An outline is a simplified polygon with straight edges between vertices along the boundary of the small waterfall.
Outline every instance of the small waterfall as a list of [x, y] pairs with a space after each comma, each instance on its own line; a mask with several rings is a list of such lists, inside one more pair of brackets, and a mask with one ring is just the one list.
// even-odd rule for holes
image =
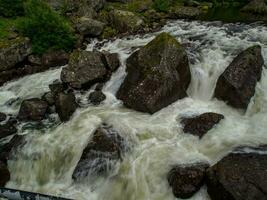
[[[83, 101], [83, 106], [77, 110], [72, 119], [67, 123], [52, 125], [47, 128], [38, 130], [28, 129], [21, 129], [20, 134], [26, 134], [27, 142], [18, 155], [8, 162], [12, 177], [8, 187], [52, 194], [82, 200], [149, 200], [175, 200], [165, 177], [173, 164], [188, 163], [201, 160], [205, 160], [213, 164], [235, 147], [241, 145], [250, 144], [255, 145], [267, 141], [266, 127], [267, 121], [267, 72], [264, 68], [262, 79], [257, 86], [256, 93], [246, 114], [228, 106], [224, 103], [213, 98], [213, 92], [218, 78], [235, 56], [242, 50], [254, 44], [260, 44], [263, 48], [262, 53], [267, 64], [267, 28], [258, 24], [229, 24], [202, 22], [195, 21], [189, 22], [179, 20], [170, 22], [159, 32], [167, 32], [174, 36], [184, 45], [189, 56], [192, 76], [192, 81], [188, 90], [189, 97], [178, 101], [152, 115], [138, 112], [125, 108], [115, 95], [126, 74], [126, 60], [132, 52], [151, 41], [158, 33], [149, 34], [142, 36], [133, 36], [104, 43], [100, 48], [97, 39], [88, 45], [88, 50], [96, 49], [119, 53], [122, 65], [105, 85], [103, 91], [107, 97], [103, 105], [97, 107], [87, 104], [86, 100], [87, 94], [76, 94]], [[125, 155], [123, 161], [117, 164], [112, 174], [108, 177], [99, 177], [93, 180], [90, 177], [80, 182], [72, 182], [72, 173], [92, 133], [103, 122], [110, 124], [124, 136], [132, 147], [131, 151]], [[39, 97], [48, 90], [48, 85], [60, 76], [61, 68], [33, 75], [11, 82], [0, 88], [0, 109], [8, 113], [17, 113], [21, 99], [32, 97]], [[223, 114], [226, 118], [206, 135], [202, 140], [182, 132], [180, 121], [180, 117], [200, 114], [204, 112], [215, 112]], [[190, 200], [209, 200], [205, 187], [204, 187]], [[11, 105], [7, 103], [12, 99], [18, 99]]]

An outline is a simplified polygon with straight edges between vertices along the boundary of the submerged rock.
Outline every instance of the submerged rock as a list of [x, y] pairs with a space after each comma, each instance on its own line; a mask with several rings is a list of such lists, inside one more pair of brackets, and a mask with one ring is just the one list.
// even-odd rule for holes
[[128, 73], [117, 94], [117, 98], [123, 101], [125, 106], [143, 112], [154, 113], [174, 102], [179, 99], [183, 98], [187, 96], [186, 91], [190, 83], [191, 77], [187, 54], [184, 49], [175, 38], [166, 33], [161, 33], [152, 41], [138, 51], [134, 52], [127, 60], [127, 71]]
[[106, 125], [103, 125], [97, 129], [94, 133], [87, 146], [84, 150], [80, 160], [77, 165], [75, 169], [72, 177], [76, 180], [85, 177], [89, 175], [103, 175], [109, 172], [113, 168], [115, 164], [121, 157], [126, 148], [124, 139], [120, 136], [118, 132], [111, 127]]
[[63, 83], [58, 80], [56, 80], [51, 84], [50, 83], [49, 88], [51, 92], [55, 95], [56, 95], [61, 92], [65, 92], [63, 91], [67, 89], [67, 88]]
[[173, 193], [175, 197], [185, 199], [192, 197], [195, 193], [199, 191], [199, 190], [204, 184], [205, 171], [209, 166], [208, 164], [204, 163], [194, 163], [196, 164], [188, 165], [179, 165], [175, 167], [169, 172], [168, 176], [168, 180], [169, 184], [172, 188]]
[[106, 78], [107, 74], [107, 70], [103, 58], [104, 60], [103, 54], [99, 52], [79, 51], [75, 51], [75, 52], [71, 54], [69, 63], [67, 67], [63, 68], [62, 72], [61, 73], [61, 78], [62, 82], [67, 84], [72, 87], [76, 89], [87, 88], [98, 82], [103, 82]]
[[246, 109], [251, 99], [255, 93], [255, 87], [257, 83], [261, 78], [264, 61], [261, 52], [261, 46], [253, 46], [240, 53], [225, 70], [218, 80], [215, 91], [215, 97], [226, 102], [233, 107], [238, 108]]
[[24, 144], [25, 140], [24, 141], [24, 136], [20, 135], [15, 135], [10, 141], [2, 146], [0, 146], [0, 161], [1, 161], [6, 164], [7, 164], [7, 160], [9, 160], [11, 158], [12, 154], [15, 154], [16, 150]]
[[266, 153], [267, 149], [265, 146], [265, 153], [258, 153], [255, 151], [249, 151], [239, 152], [231, 153], [225, 157], [215, 165], [207, 170], [207, 178], [206, 182], [207, 186], [207, 190], [212, 200], [267, 200], [267, 172], [266, 168], [267, 164], [267, 155]]
[[91, 93], [90, 94], [88, 98], [90, 102], [94, 105], [98, 105], [103, 101], [107, 98], [106, 97], [105, 94], [101, 91], [95, 91]]
[[55, 103], [56, 111], [58, 114], [61, 120], [61, 121], [65, 122], [68, 121], [73, 114], [76, 110], [78, 106], [76, 102], [75, 94], [71, 93], [66, 94], [62, 92], [55, 96]]
[[1, 125], [0, 123], [0, 139], [1, 139], [14, 134], [17, 132], [17, 129], [14, 122], [10, 120], [11, 121], [6, 122], [6, 123]]
[[0, 162], [0, 187], [4, 187], [6, 183], [10, 180], [10, 173], [8, 169], [6, 164], [4, 164], [1, 160]]
[[114, 10], [109, 13], [110, 16], [109, 16], [112, 26], [121, 33], [131, 32], [135, 32], [139, 30], [143, 26], [144, 22], [141, 18], [132, 12], [120, 10]]
[[14, 68], [16, 64], [20, 63], [20, 62], [24, 61], [31, 52], [31, 44], [29, 39], [27, 38], [20, 38], [20, 37], [13, 40], [11, 40], [3, 44], [1, 42], [0, 47], [0, 72], [3, 71]]
[[40, 121], [44, 119], [48, 109], [48, 104], [46, 101], [36, 98], [31, 98], [33, 99], [28, 99], [23, 101], [20, 108], [18, 115], [18, 119], [22, 120], [23, 121]]
[[198, 116], [190, 118], [183, 118], [181, 122], [184, 126], [183, 130], [185, 133], [189, 133], [197, 136], [200, 138], [201, 138], [211, 129], [223, 119], [224, 119], [224, 116], [220, 114], [214, 113], [205, 113]]

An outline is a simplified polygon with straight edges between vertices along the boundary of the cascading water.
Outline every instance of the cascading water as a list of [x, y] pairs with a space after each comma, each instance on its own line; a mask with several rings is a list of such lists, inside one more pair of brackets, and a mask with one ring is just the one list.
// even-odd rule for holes
[[[11, 180], [7, 185], [8, 187], [63, 196], [75, 199], [106, 200], [169, 200], [175, 199], [167, 182], [167, 173], [173, 165], [181, 163], [189, 163], [202, 160], [214, 164], [236, 146], [245, 145], [255, 145], [267, 143], [267, 136], [266, 132], [267, 124], [267, 82], [266, 69], [263, 70], [262, 80], [258, 83], [255, 96], [252, 100], [246, 113], [228, 106], [225, 103], [212, 98], [215, 85], [217, 79], [238, 52], [250, 46], [257, 44], [262, 45], [262, 54], [267, 64], [267, 28], [259, 23], [247, 25], [243, 24], [223, 24], [219, 22], [187, 22], [181, 20], [168, 23], [160, 32], [168, 32], [179, 40], [185, 46], [190, 59], [192, 77], [192, 81], [188, 90], [189, 97], [178, 101], [161, 110], [153, 115], [146, 114], [125, 108], [120, 101], [116, 99], [115, 94], [123, 80], [125, 76], [125, 60], [136, 49], [152, 40], [157, 33], [120, 39], [110, 42], [104, 42], [94, 41], [88, 46], [88, 50], [96, 49], [119, 53], [122, 65], [105, 85], [103, 91], [107, 97], [104, 103], [98, 107], [87, 104], [87, 94], [76, 94], [80, 100], [82, 106], [69, 122], [55, 125], [58, 121], [55, 116], [45, 121], [38, 130], [29, 128], [29, 125], [21, 125], [20, 134], [27, 134], [27, 142], [19, 152], [15, 159], [8, 162], [11, 173]], [[72, 173], [92, 132], [103, 122], [110, 124], [127, 140], [131, 149], [124, 157], [122, 162], [118, 162], [109, 177], [87, 178], [79, 182], [72, 182]], [[59, 78], [61, 68], [29, 76], [7, 84], [0, 88], [0, 110], [9, 113], [17, 113], [21, 99], [32, 97], [39, 97], [48, 90], [48, 84]], [[190, 116], [204, 112], [216, 112], [224, 115], [225, 119], [200, 140], [192, 135], [183, 133], [180, 122], [180, 116]], [[203, 187], [191, 200], [209, 200], [205, 187]]]

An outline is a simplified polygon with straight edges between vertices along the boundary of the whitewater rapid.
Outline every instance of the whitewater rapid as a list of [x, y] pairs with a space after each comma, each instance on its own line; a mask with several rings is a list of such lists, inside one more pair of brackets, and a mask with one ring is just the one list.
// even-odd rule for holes
[[[60, 124], [57, 116], [53, 115], [35, 128], [37, 124], [20, 124], [19, 134], [26, 134], [27, 143], [19, 152], [15, 159], [8, 161], [11, 179], [7, 187], [63, 196], [79, 200], [175, 200], [171, 190], [168, 185], [166, 175], [173, 165], [203, 161], [214, 164], [234, 148], [241, 145], [250, 145], [255, 146], [267, 142], [267, 83], [266, 68], [264, 68], [261, 81], [257, 85], [255, 96], [252, 100], [246, 112], [229, 107], [223, 102], [213, 98], [214, 87], [219, 76], [238, 53], [250, 46], [257, 44], [262, 45], [262, 53], [266, 64], [267, 62], [267, 27], [259, 23], [249, 24], [223, 24], [219, 22], [177, 21], [170, 22], [159, 32], [140, 36], [133, 36], [112, 41], [93, 41], [88, 46], [87, 50], [105, 50], [119, 54], [122, 65], [105, 85], [103, 91], [107, 97], [104, 103], [99, 106], [88, 105], [87, 96], [91, 91], [76, 94], [81, 106], [69, 122]], [[115, 96], [117, 90], [125, 77], [125, 63], [130, 54], [153, 39], [160, 32], [168, 32], [177, 38], [185, 47], [190, 59], [192, 81], [188, 90], [189, 97], [178, 101], [152, 115], [138, 112], [125, 108]], [[92, 133], [103, 122], [110, 124], [126, 139], [131, 150], [125, 155], [122, 162], [118, 162], [114, 170], [109, 177], [88, 177], [77, 183], [72, 181], [72, 173]], [[48, 85], [60, 77], [61, 67], [49, 71], [25, 77], [7, 84], [0, 88], [0, 111], [12, 114], [17, 114], [21, 100], [26, 98], [41, 97], [43, 93], [49, 90]], [[183, 134], [180, 118], [184, 116], [192, 116], [205, 112], [214, 112], [222, 114], [226, 117], [216, 127], [211, 130], [200, 140], [196, 137], [189, 134]], [[209, 200], [205, 186], [190, 200]]]

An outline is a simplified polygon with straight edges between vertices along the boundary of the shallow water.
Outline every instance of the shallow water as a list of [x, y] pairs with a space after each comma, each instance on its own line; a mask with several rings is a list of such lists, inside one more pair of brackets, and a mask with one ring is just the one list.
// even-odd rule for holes
[[[112, 42], [105, 42], [99, 50], [106, 50], [119, 53], [122, 65], [119, 69], [106, 84], [103, 90], [107, 98], [101, 106], [92, 106], [87, 103], [87, 94], [76, 93], [82, 105], [76, 112], [69, 122], [58, 125], [57, 117], [53, 116], [48, 120], [44, 122], [44, 128], [37, 130], [21, 126], [20, 134], [27, 134], [27, 142], [15, 159], [8, 162], [12, 177], [7, 187], [57, 195], [82, 200], [171, 200], [175, 199], [167, 182], [166, 176], [171, 167], [176, 164], [187, 163], [204, 160], [211, 164], [215, 163], [235, 147], [242, 145], [250, 145], [254, 146], [267, 142], [267, 84], [266, 69], [263, 70], [262, 80], [258, 83], [255, 96], [252, 100], [246, 113], [244, 111], [231, 108], [224, 103], [213, 98], [213, 91], [218, 77], [238, 53], [248, 47], [257, 44], [261, 45], [264, 58], [267, 64], [267, 28], [258, 23], [248, 25], [242, 24], [223, 24], [219, 22], [188, 22], [179, 20], [168, 23], [161, 32], [168, 32], [174, 36], [185, 46], [190, 59], [192, 77], [192, 81], [188, 90], [189, 97], [178, 101], [152, 115], [141, 113], [125, 108], [115, 95], [125, 76], [125, 61], [132, 52], [152, 40], [160, 32], [142, 36], [135, 36], [116, 40]], [[131, 149], [124, 157], [123, 161], [118, 163], [108, 177], [89, 177], [77, 183], [73, 182], [71, 176], [84, 148], [93, 132], [102, 122], [110, 123], [125, 138]], [[0, 88], [0, 110], [12, 114], [17, 113], [21, 99], [32, 97], [39, 97], [48, 90], [48, 84], [59, 78], [61, 68], [29, 76], [7, 84]], [[223, 114], [225, 118], [221, 123], [211, 130], [200, 140], [196, 137], [182, 132], [180, 121], [181, 116], [192, 116], [205, 112], [215, 112]], [[209, 200], [205, 186], [195, 195], [190, 199], [194, 200]], [[88, 46], [88, 50], [95, 49], [99, 42], [95, 40]], [[10, 99], [17, 99], [11, 106]]]

